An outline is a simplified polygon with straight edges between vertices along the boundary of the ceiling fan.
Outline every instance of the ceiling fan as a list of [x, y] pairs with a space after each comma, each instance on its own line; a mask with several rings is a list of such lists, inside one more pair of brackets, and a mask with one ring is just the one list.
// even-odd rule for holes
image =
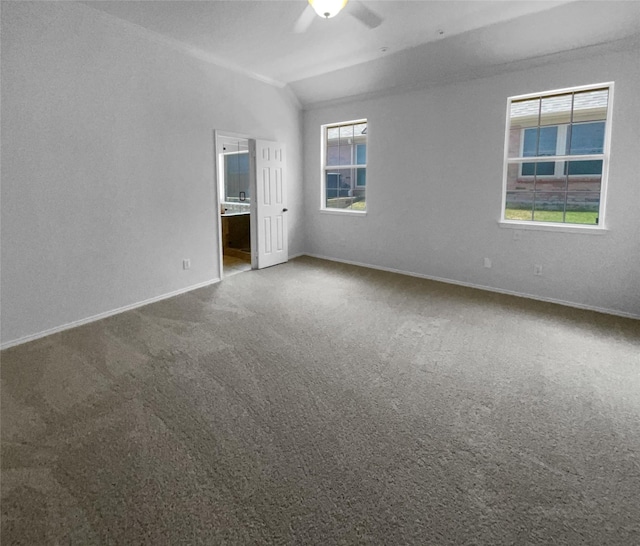
[[[312, 23], [316, 16], [328, 19], [333, 17], [339, 13], [345, 6], [349, 0], [308, 0], [308, 4], [294, 25], [294, 32], [299, 33], [306, 32]], [[348, 13], [357, 19], [370, 29], [378, 27], [383, 21], [381, 17], [362, 2], [357, 0], [351, 0]]]

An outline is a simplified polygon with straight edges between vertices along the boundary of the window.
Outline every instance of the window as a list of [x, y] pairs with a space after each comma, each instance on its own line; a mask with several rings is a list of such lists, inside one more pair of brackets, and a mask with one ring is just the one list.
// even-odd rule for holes
[[224, 192], [223, 201], [228, 203], [243, 202], [250, 203], [249, 182], [249, 155], [247, 151], [239, 151], [237, 152], [225, 152], [223, 156], [224, 160]]
[[608, 139], [610, 108], [613, 84], [598, 85], [510, 98], [508, 105], [508, 125], [505, 148], [505, 165], [502, 220], [506, 222], [548, 224], [602, 225], [608, 156]]
[[367, 120], [362, 120], [323, 126], [323, 167], [322, 210], [366, 211], [366, 174], [367, 152]]

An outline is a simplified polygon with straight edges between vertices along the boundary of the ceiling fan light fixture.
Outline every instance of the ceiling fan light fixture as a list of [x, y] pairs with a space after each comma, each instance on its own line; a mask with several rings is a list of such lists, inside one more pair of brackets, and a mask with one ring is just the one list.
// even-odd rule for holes
[[325, 18], [331, 18], [338, 14], [342, 10], [346, 4], [348, 0], [308, 0], [310, 4], [319, 16]]

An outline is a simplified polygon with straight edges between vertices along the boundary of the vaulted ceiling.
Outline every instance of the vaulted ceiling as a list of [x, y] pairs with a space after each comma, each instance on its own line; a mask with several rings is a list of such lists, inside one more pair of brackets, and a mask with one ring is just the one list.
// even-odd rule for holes
[[304, 106], [356, 95], [426, 84], [436, 84], [462, 77], [481, 76], [516, 62], [592, 46], [640, 41], [640, 2], [609, 0], [521, 0], [410, 0], [360, 0], [384, 21], [374, 29], [369, 28], [353, 16], [359, 7], [357, 0], [350, 0], [345, 9], [334, 18], [326, 20], [316, 16], [305, 33], [294, 33], [296, 23], [306, 8], [307, 0], [210, 0], [206, 1], [116, 0], [97, 0], [83, 3], [113, 16], [146, 29], [184, 48], [197, 56], [279, 86], [289, 86]]

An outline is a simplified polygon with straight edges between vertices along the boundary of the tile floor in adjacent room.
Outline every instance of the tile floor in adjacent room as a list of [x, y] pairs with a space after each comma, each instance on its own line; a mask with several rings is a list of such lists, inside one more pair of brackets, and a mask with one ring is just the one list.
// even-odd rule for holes
[[223, 255], [223, 273], [225, 277], [246, 271], [251, 270], [251, 262], [241, 258], [231, 256]]

